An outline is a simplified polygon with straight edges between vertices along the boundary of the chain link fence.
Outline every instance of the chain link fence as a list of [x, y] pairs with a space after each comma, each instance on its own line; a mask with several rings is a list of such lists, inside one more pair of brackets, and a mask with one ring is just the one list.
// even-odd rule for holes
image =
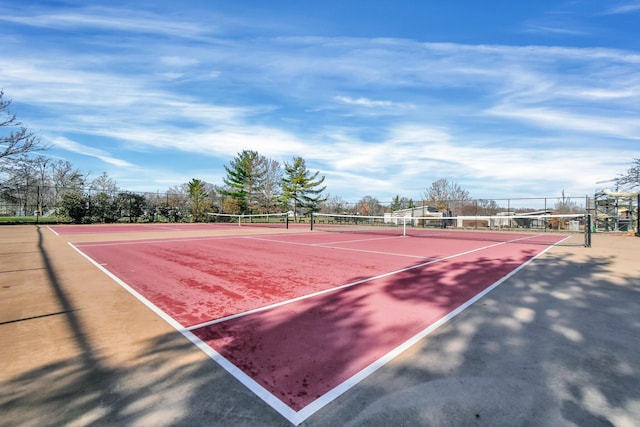
[[351, 203], [342, 203], [328, 200], [322, 207], [322, 213], [341, 214], [377, 215], [405, 210], [413, 216], [424, 216], [434, 212], [441, 212], [446, 216], [473, 215], [484, 216], [488, 215], [530, 213], [536, 212], [575, 213], [582, 214], [587, 213], [587, 204], [590, 197], [586, 196], [578, 199], [553, 197], [521, 198], [476, 199], [454, 200], [423, 201], [415, 202], [405, 201], [395, 205], [389, 202], [379, 202], [375, 199]]
[[[230, 213], [230, 197], [212, 191], [197, 209], [187, 193], [163, 192], [137, 192], [122, 190], [104, 191], [93, 188], [43, 186], [26, 184], [7, 188], [0, 187], [0, 219], [4, 218], [6, 222], [71, 222], [94, 223], [119, 222], [188, 222], [206, 220], [206, 215], [198, 216], [196, 210]], [[318, 211], [322, 213], [339, 214], [380, 215], [404, 210], [410, 216], [419, 217], [438, 212], [448, 217], [531, 214], [578, 214], [591, 213], [593, 220], [593, 231], [607, 231], [638, 232], [638, 194], [611, 194], [597, 193], [593, 195], [578, 198], [556, 197], [510, 198], [422, 201], [380, 202], [373, 198], [367, 197], [357, 202], [345, 202], [340, 199], [329, 199], [320, 205]], [[258, 213], [273, 212], [272, 208]]]

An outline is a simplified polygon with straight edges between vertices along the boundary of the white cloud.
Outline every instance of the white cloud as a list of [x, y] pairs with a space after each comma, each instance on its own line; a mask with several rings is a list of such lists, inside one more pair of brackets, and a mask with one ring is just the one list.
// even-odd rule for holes
[[346, 96], [338, 96], [334, 98], [339, 102], [350, 105], [354, 105], [368, 107], [390, 107], [394, 105], [391, 101], [377, 101], [362, 97], [357, 98], [353, 98]]
[[124, 160], [113, 157], [108, 153], [102, 150], [80, 144], [65, 137], [57, 137], [50, 140], [58, 148], [59, 148], [76, 153], [96, 158], [108, 164], [115, 166], [119, 168], [124, 167], [136, 167], [133, 164]]
[[553, 26], [537, 25], [531, 24], [527, 26], [526, 31], [535, 33], [552, 34], [569, 35], [578, 36], [588, 34], [583, 30], [579, 30], [566, 27], [562, 26]]
[[635, 13], [640, 11], [640, 2], [635, 1], [629, 2], [618, 5], [608, 9], [603, 14], [620, 14]]
[[196, 65], [199, 63], [199, 59], [182, 56], [162, 56], [159, 61], [162, 65], [173, 67], [187, 67]]
[[609, 89], [583, 89], [579, 91], [574, 92], [577, 97], [581, 97], [595, 99], [608, 99], [612, 100], [617, 99], [628, 99], [640, 96], [640, 87], [638, 88], [629, 88], [625, 90], [616, 90], [615, 88]]
[[43, 9], [38, 12], [27, 15], [15, 14], [15, 10], [5, 11], [0, 17], [0, 21], [16, 23], [27, 26], [58, 29], [101, 29], [107, 31], [121, 31], [133, 33], [143, 33], [158, 34], [175, 37], [186, 38], [196, 38], [215, 30], [215, 25], [208, 25], [207, 29], [202, 28], [194, 22], [182, 22], [174, 18], [166, 19], [152, 13], [146, 13], [135, 10], [121, 9], [102, 7], [90, 7], [74, 12], [49, 12]]
[[504, 105], [487, 110], [487, 114], [516, 119], [550, 129], [574, 132], [578, 134], [598, 134], [611, 137], [640, 140], [640, 123], [636, 117], [624, 118], [573, 114], [565, 111], [548, 108], [527, 108], [518, 106]]

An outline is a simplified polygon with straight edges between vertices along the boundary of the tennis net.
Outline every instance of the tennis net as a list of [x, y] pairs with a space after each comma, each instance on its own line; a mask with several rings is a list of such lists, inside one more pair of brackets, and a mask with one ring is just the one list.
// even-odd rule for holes
[[311, 223], [311, 230], [350, 233], [365, 233], [436, 238], [487, 240], [491, 241], [510, 242], [524, 241], [543, 244], [557, 244], [591, 246], [591, 216], [584, 214], [504, 215], [482, 216], [428, 216], [418, 217], [386, 215], [380, 216], [372, 216], [313, 213]]
[[289, 213], [250, 214], [232, 214], [212, 213], [208, 213], [208, 219], [210, 223], [219, 223], [234, 224], [240, 226], [248, 226], [284, 228], [289, 228], [288, 223]]

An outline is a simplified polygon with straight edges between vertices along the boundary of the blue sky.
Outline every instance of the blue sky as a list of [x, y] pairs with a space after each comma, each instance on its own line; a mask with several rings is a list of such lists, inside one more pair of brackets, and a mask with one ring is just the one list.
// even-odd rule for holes
[[105, 171], [125, 190], [162, 191], [195, 178], [221, 185], [225, 166], [242, 149], [250, 149], [283, 163], [301, 155], [313, 173], [317, 170], [326, 177], [327, 192], [351, 202], [370, 195], [386, 203], [396, 194], [419, 201], [432, 182], [443, 177], [458, 184], [476, 198], [559, 196], [563, 190], [572, 198], [592, 194], [600, 182], [625, 172], [640, 154], [640, 0], [600, 1], [353, 1], [108, 1], [24, 1], [0, 4], [0, 85], [18, 118], [55, 147], [45, 154], [68, 160], [95, 178]]

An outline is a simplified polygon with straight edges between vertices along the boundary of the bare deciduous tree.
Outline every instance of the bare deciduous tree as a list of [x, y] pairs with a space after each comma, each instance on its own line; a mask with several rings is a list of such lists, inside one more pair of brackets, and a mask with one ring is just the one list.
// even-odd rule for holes
[[640, 186], [640, 158], [636, 158], [633, 163], [629, 170], [624, 174], [620, 175], [618, 179], [618, 184], [624, 187], [628, 187], [632, 189]]
[[437, 208], [438, 211], [442, 212], [453, 211], [454, 213], [460, 210], [465, 202], [471, 201], [471, 198], [468, 191], [463, 189], [455, 182], [449, 182], [446, 178], [442, 178], [433, 182], [424, 195], [423, 198], [427, 203]]
[[25, 127], [19, 122], [14, 114], [10, 113], [9, 108], [11, 100], [3, 100], [4, 92], [0, 90], [0, 160], [9, 160], [26, 153], [42, 150], [49, 148], [47, 145], [42, 144], [40, 140], [35, 133]]

